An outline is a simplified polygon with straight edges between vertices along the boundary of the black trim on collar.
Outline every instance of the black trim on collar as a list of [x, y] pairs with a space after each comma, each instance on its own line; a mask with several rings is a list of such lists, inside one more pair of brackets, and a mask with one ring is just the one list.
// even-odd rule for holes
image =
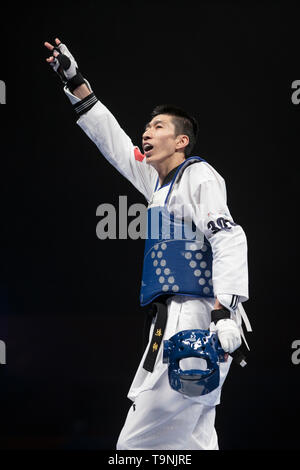
[[176, 171], [179, 167], [181, 165], [178, 165], [169, 172], [164, 179], [161, 185], [161, 187], [167, 184], [172, 181], [174, 174], [175, 176]]

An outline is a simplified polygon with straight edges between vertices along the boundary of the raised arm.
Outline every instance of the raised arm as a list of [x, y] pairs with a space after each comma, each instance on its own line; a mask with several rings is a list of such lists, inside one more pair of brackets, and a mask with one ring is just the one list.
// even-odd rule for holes
[[138, 147], [134, 145], [112, 114], [97, 98], [94, 94], [89, 83], [83, 77], [79, 71], [77, 63], [72, 55], [64, 44], [57, 38], [54, 46], [48, 42], [44, 43], [47, 48], [53, 55], [46, 60], [58, 74], [64, 83], [64, 90], [72, 104], [75, 112], [78, 116], [77, 123], [89, 137], [97, 146], [104, 157], [124, 176], [149, 200], [152, 194], [157, 175], [155, 170], [149, 165], [147, 165], [146, 160]]

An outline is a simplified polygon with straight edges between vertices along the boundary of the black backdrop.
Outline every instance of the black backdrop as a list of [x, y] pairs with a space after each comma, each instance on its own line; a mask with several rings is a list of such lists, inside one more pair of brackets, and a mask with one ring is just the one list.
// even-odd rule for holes
[[2, 9], [2, 55], [0, 77], [7, 85], [7, 104], [0, 107], [1, 129], [0, 150], [1, 154], [2, 224], [0, 339], [6, 342], [7, 365], [0, 365], [0, 388], [1, 410], [0, 447], [14, 449], [113, 449], [130, 404], [126, 396], [141, 355], [143, 318], [138, 302], [144, 240], [99, 240], [96, 236], [96, 207], [105, 202], [118, 206], [119, 195], [128, 195], [128, 205], [145, 200], [101, 155], [76, 124], [76, 118], [58, 79], [45, 61], [48, 55], [43, 43], [58, 37], [69, 46], [97, 96], [113, 113], [133, 141], [140, 146], [142, 129], [153, 107], [162, 103], [173, 103], [188, 109], [200, 121], [200, 136], [194, 153], [206, 158], [226, 179], [229, 207], [233, 216], [245, 229], [249, 246], [250, 299], [245, 306], [254, 330], [248, 337], [251, 349], [245, 370], [233, 366], [223, 390], [222, 403], [217, 409], [217, 429], [221, 449], [296, 449], [298, 445], [299, 401], [298, 397], [300, 365], [292, 364], [292, 342], [300, 338], [298, 312], [297, 267], [297, 137], [300, 108], [292, 103], [292, 81], [300, 79], [297, 28], [300, 9], [283, 3], [183, 2], [99, 2], [86, 0], [83, 4], [27, 5]]

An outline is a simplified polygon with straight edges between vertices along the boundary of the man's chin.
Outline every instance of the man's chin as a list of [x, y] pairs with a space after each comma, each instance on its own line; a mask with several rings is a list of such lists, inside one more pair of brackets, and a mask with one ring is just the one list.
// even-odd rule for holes
[[155, 155], [149, 155], [147, 156], [146, 154], [146, 163], [151, 165], [154, 166], [157, 164], [159, 164], [162, 159], [157, 155], [153, 154]]
[[149, 155], [147, 156], [146, 154], [146, 160], [147, 164], [151, 164], [151, 162], [155, 161], [155, 157], [153, 155]]

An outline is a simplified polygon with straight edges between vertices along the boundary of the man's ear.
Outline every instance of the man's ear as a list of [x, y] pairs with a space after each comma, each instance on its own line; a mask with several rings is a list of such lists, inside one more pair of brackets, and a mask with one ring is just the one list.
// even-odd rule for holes
[[189, 143], [189, 137], [187, 135], [181, 134], [176, 137], [176, 150], [182, 151], [186, 148]]

